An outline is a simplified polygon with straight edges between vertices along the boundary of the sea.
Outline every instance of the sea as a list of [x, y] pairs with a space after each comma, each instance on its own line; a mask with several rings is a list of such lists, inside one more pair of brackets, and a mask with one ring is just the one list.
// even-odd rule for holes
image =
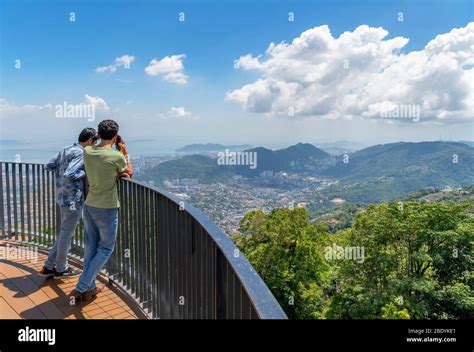
[[[52, 158], [64, 147], [72, 144], [75, 141], [57, 140], [36, 141], [32, 142], [13, 140], [0, 140], [0, 161], [19, 162], [44, 163]], [[172, 155], [176, 154], [175, 150], [188, 144], [186, 138], [174, 137], [169, 137], [156, 139], [140, 139], [130, 140], [126, 142], [128, 151], [131, 158], [139, 157]]]
[[[204, 138], [183, 136], [161, 136], [154, 138], [143, 138], [127, 139], [126, 144], [130, 157], [135, 158], [157, 156], [182, 155], [182, 153], [175, 152], [176, 150], [190, 144], [203, 143], [219, 143], [225, 145], [234, 145], [247, 143], [236, 139], [228, 140], [222, 137], [214, 136]], [[54, 157], [60, 150], [66, 146], [71, 145], [75, 141], [60, 139], [50, 139], [27, 141], [0, 139], [0, 161], [9, 162], [44, 163]], [[258, 145], [271, 149], [279, 149], [289, 146], [281, 143], [264, 143]]]

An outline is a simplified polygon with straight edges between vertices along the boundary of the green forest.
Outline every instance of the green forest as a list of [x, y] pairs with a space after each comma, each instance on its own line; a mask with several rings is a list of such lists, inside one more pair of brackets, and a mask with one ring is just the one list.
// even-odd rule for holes
[[306, 209], [275, 209], [268, 214], [261, 211], [250, 211], [241, 221], [239, 230], [232, 238], [263, 279], [291, 319], [453, 319], [474, 318], [473, 262], [472, 247], [474, 236], [474, 219], [469, 212], [470, 203], [461, 204], [449, 201], [432, 203], [414, 202], [400, 202], [372, 205], [357, 213], [350, 227], [331, 233], [325, 223], [311, 221]]

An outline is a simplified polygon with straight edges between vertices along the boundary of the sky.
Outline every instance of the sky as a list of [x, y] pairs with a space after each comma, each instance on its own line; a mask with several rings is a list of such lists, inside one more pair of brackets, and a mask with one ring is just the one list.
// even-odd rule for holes
[[[125, 140], [155, 139], [178, 140], [183, 143], [215, 143], [284, 146], [299, 142], [326, 143], [344, 140], [363, 142], [367, 145], [399, 141], [444, 140], [474, 140], [474, 2], [469, 0], [429, 1], [423, 0], [321, 1], [256, 1], [144, 1], [0, 0], [0, 140], [74, 140], [82, 127], [96, 127], [100, 119], [113, 118], [119, 122]], [[93, 117], [79, 113], [69, 116], [60, 110], [63, 106], [94, 107]]]

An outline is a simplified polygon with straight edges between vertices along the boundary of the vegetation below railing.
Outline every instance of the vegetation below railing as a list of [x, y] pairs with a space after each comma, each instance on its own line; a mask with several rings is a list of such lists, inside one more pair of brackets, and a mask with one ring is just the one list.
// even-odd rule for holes
[[233, 239], [269, 287], [290, 318], [367, 319], [458, 319], [474, 317], [473, 263], [472, 244], [474, 240], [474, 219], [468, 214], [469, 204], [457, 204], [452, 202], [428, 204], [412, 202], [374, 205], [357, 214], [351, 227], [333, 234], [328, 232], [326, 224], [309, 222], [308, 212], [303, 209], [275, 209], [269, 215], [257, 210], [249, 213], [241, 220], [240, 231]]

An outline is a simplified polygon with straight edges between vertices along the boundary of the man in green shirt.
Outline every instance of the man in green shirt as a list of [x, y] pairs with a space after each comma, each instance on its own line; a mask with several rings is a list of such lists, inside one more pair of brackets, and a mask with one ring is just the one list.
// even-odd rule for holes
[[[89, 186], [89, 191], [84, 204], [85, 249], [84, 260], [84, 269], [77, 285], [71, 294], [75, 299], [87, 300], [97, 295], [100, 291], [95, 282], [100, 271], [110, 258], [115, 246], [118, 224], [118, 209], [120, 205], [118, 197], [118, 178], [132, 178], [133, 171], [124, 142], [118, 134], [119, 126], [114, 120], [104, 120], [98, 124], [98, 135], [101, 141], [98, 145], [84, 148], [84, 167]], [[118, 150], [113, 149], [114, 144]]]

